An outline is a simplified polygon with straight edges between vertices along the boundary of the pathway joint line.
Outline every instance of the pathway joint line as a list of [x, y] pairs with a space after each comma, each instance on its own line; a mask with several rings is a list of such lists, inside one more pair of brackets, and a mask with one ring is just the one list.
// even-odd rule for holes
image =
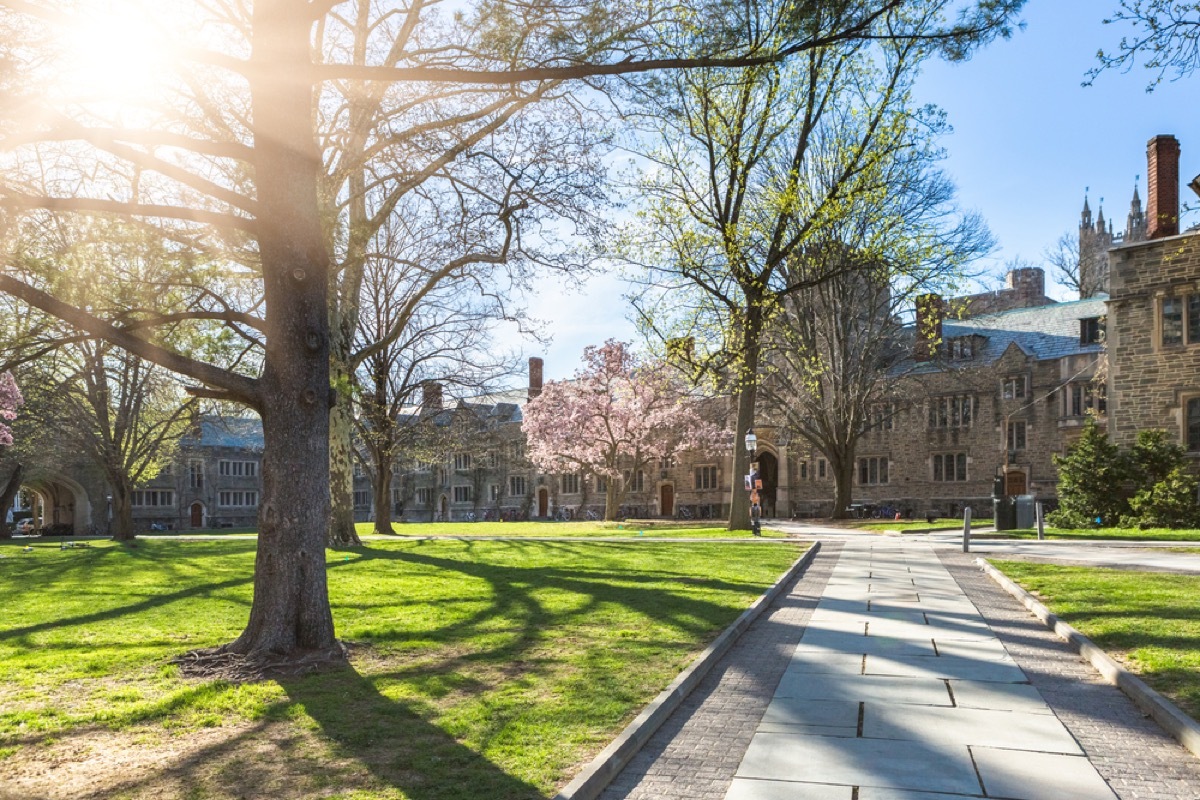
[[811, 564], [821, 547], [818, 539], [786, 572], [724, 631], [605, 748], [562, 790], [555, 796], [553, 800], [593, 800], [604, 790], [729, 650], [741, 635], [783, 591], [787, 586]]
[[1088, 638], [1061, 619], [1022, 587], [1003, 574], [984, 558], [977, 558], [976, 562], [985, 573], [1020, 602], [1058, 636], [1069, 644], [1109, 682], [1122, 690], [1136, 705], [1153, 718], [1186, 749], [1196, 756], [1200, 756], [1200, 724], [1186, 715], [1176, 706], [1110, 657], [1107, 653]]

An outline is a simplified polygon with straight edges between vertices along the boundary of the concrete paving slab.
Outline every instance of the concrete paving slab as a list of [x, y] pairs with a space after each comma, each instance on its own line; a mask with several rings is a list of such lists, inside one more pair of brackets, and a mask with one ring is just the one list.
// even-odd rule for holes
[[958, 707], [989, 709], [1027, 713], [1052, 714], [1040, 693], [1031, 684], [990, 682], [963, 680], [949, 681], [950, 690]]
[[789, 668], [784, 673], [776, 691], [776, 697], [805, 698], [819, 700], [859, 701], [921, 705], [950, 706], [952, 702], [945, 681], [931, 678], [864, 675], [850, 676], [835, 674], [807, 673]]
[[938, 654], [944, 657], [951, 656], [971, 659], [993, 661], [1012, 661], [1004, 645], [994, 638], [989, 639], [963, 640], [943, 637], [934, 632], [934, 641], [936, 642]]
[[1083, 755], [1079, 745], [1057, 718], [1051, 715], [982, 709], [906, 706], [866, 703], [863, 716], [863, 737], [868, 738], [891, 739], [991, 747], [1051, 753]]
[[939, 641], [995, 641], [994, 635], [985, 628], [981, 629], [966, 627], [933, 626], [922, 623], [899, 622], [892, 620], [891, 619], [870, 620], [867, 629], [868, 635], [880, 635], [903, 639], [915, 639], [920, 640], [935, 639]]
[[773, 698], [755, 732], [773, 733], [813, 734], [830, 736], [853, 737], [858, 736], [858, 720], [860, 703], [849, 701], [815, 701], [810, 699], [788, 698]]
[[786, 678], [791, 673], [803, 675], [821, 674], [851, 676], [862, 675], [863, 654], [832, 653], [818, 649], [819, 650], [798, 651], [793, 653], [792, 659], [784, 674]]
[[959, 794], [979, 793], [980, 787], [967, 747], [925, 742], [843, 738], [760, 733], [755, 735], [737, 772], [737, 777], [861, 786], [865, 785], [928, 790]]
[[851, 800], [853, 796], [853, 787], [841, 786], [807, 783], [755, 780], [735, 778], [724, 800]]
[[919, 609], [896, 610], [854, 611], [818, 608], [814, 611], [809, 625], [820, 625], [832, 621], [859, 620], [888, 620], [898, 622], [909, 622], [915, 624], [926, 624], [926, 614]]
[[1116, 800], [1116, 795], [1085, 757], [1016, 751], [978, 747], [971, 750], [987, 796], [1009, 800]]
[[991, 662], [953, 656], [939, 656], [935, 657], [866, 655], [864, 675], [897, 676], [920, 678], [962, 679], [1016, 683], [1028, 682], [1026, 676], [1012, 660]]
[[983, 798], [983, 794], [975, 794], [965, 795], [903, 790], [881, 787], [860, 787], [857, 800], [964, 800], [968, 798]]
[[897, 638], [874, 634], [870, 635], [822, 630], [808, 630], [796, 649], [797, 654], [818, 651], [834, 653], [917, 655], [934, 656], [937, 652], [934, 648], [932, 636], [923, 640]]

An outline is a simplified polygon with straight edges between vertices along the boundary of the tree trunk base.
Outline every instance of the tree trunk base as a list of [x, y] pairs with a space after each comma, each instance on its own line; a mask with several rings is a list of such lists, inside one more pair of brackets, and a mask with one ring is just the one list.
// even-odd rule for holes
[[348, 650], [345, 644], [338, 642], [330, 648], [323, 650], [299, 650], [287, 653], [260, 651], [245, 653], [232, 652], [229, 645], [190, 651], [170, 660], [172, 664], [179, 666], [180, 674], [185, 678], [226, 680], [235, 683], [249, 683], [284, 677], [293, 677], [340, 669], [349, 665]]
[[353, 526], [348, 530], [341, 530], [335, 531], [332, 526], [327, 541], [327, 546], [332, 548], [354, 546], [362, 546], [363, 543]]

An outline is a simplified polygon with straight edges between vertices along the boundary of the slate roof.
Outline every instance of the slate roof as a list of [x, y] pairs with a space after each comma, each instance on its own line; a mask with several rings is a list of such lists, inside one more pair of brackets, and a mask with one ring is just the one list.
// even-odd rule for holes
[[264, 443], [261, 420], [257, 417], [226, 417], [204, 416], [199, 419], [199, 437], [189, 434], [182, 439], [181, 445], [188, 448], [209, 447], [225, 447], [249, 450], [262, 450]]
[[945, 366], [988, 365], [998, 360], [1009, 347], [1014, 344], [1026, 354], [1038, 360], [1052, 360], [1072, 355], [1103, 352], [1104, 344], [1080, 344], [1080, 319], [1105, 316], [1107, 296], [1101, 295], [1089, 299], [1007, 311], [962, 319], [948, 319], [943, 322], [942, 335], [943, 341], [972, 335], [982, 337], [982, 347], [976, 351], [973, 359], [947, 362], [929, 362], [917, 364], [907, 358], [901, 366], [905, 373], [937, 372]]

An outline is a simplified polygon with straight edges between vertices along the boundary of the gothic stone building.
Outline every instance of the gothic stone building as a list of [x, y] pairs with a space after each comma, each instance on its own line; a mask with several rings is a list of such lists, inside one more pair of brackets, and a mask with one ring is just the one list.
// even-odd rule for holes
[[[1065, 451], [1089, 414], [1096, 417], [1118, 444], [1129, 445], [1141, 429], [1162, 428], [1200, 462], [1200, 232], [1179, 230], [1179, 142], [1161, 135], [1148, 143], [1147, 208], [1143, 214], [1136, 190], [1123, 236], [1102, 220], [1092, 223], [1086, 202], [1080, 230], [1081, 301], [1056, 304], [1045, 296], [1041, 269], [1013, 270], [1006, 289], [924, 306], [928, 314], [953, 306], [966, 310], [962, 319], [941, 319], [941, 345], [935, 353], [919, 348], [889, 376], [911, 401], [879, 415], [878, 424], [859, 443], [853, 503], [956, 516], [967, 505], [989, 510], [994, 482], [998, 477], [1007, 493], [1055, 497], [1057, 480], [1051, 456]], [[579, 475], [544, 475], [524, 458], [521, 406], [541, 389], [541, 359], [531, 359], [528, 388], [511, 395], [457, 404], [454, 409], [432, 408], [412, 412], [471, 418], [479, 433], [470, 444], [433, 463], [397, 463], [392, 499], [396, 520], [515, 518], [594, 515], [603, 508], [604, 486]], [[260, 492], [261, 431], [256, 420], [207, 418], [182, 442], [175, 466], [136, 492], [134, 514], [140, 528], [159, 525], [174, 529], [253, 526]], [[630, 516], [725, 517], [732, 486], [742, 484], [728, 458], [678, 459], [629, 475], [625, 513]], [[819, 452], [767, 424], [759, 424], [758, 459], [767, 516], [826, 515], [832, 510], [832, 473]], [[43, 500], [43, 521], [103, 527], [104, 489], [94, 481], [44, 475], [29, 485]], [[356, 515], [363, 521], [372, 516], [369, 472], [361, 470], [355, 486]]]

